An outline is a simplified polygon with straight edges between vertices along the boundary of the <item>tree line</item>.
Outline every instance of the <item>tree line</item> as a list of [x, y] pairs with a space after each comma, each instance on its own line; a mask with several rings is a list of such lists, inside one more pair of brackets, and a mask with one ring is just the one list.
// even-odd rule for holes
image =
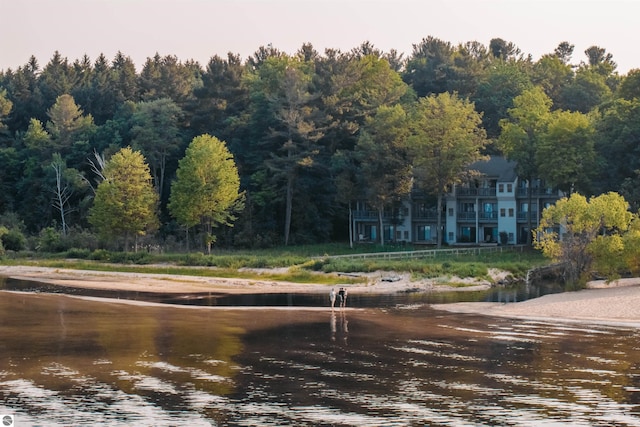
[[[418, 186], [433, 198], [435, 206], [448, 185], [460, 179], [466, 166], [483, 155], [501, 154], [518, 161], [519, 174], [529, 179], [541, 178], [560, 189], [590, 195], [619, 191], [637, 212], [640, 180], [640, 70], [619, 75], [612, 55], [596, 45], [585, 50], [583, 59], [573, 60], [574, 46], [567, 42], [535, 61], [510, 42], [495, 38], [486, 46], [476, 41], [457, 45], [429, 36], [416, 44], [406, 59], [396, 51], [382, 52], [367, 42], [347, 52], [327, 48], [322, 54], [306, 43], [292, 55], [264, 45], [244, 61], [237, 55], [213, 56], [206, 65], [158, 54], [148, 58], [139, 71], [129, 57], [120, 52], [110, 61], [103, 54], [93, 61], [86, 56], [71, 62], [57, 51], [42, 69], [34, 57], [21, 67], [0, 71], [0, 224], [10, 232], [3, 237], [6, 246], [21, 246], [20, 235], [37, 236], [41, 247], [107, 245], [110, 239], [93, 240], [91, 216], [105, 169], [114, 155], [127, 147], [143, 156], [157, 199], [157, 231], [150, 242], [174, 249], [187, 247], [189, 227], [198, 241], [226, 246], [251, 247], [345, 240], [348, 234], [350, 202], [363, 199], [380, 212]], [[208, 214], [193, 216], [179, 210], [171, 191], [189, 147], [200, 137], [211, 137], [227, 148], [237, 169], [242, 206], [218, 221]]]

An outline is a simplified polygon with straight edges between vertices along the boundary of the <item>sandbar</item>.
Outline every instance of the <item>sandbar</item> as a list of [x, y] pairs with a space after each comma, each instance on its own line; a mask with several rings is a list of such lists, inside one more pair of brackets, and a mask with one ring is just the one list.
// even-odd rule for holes
[[[345, 286], [351, 294], [371, 293], [382, 294], [401, 292], [435, 292], [455, 289], [460, 291], [486, 289], [492, 285], [486, 282], [470, 282], [468, 287], [453, 288], [433, 280], [412, 280], [407, 273], [376, 272], [367, 274], [365, 283], [339, 285], [309, 284], [257, 279], [245, 279], [129, 272], [109, 272], [29, 266], [0, 266], [0, 276], [78, 288], [91, 289], [183, 294], [194, 293], [245, 294], [262, 293], [328, 293], [332, 287]], [[547, 295], [526, 301], [510, 303], [485, 303], [481, 302], [436, 304], [430, 306], [435, 309], [451, 312], [513, 318], [622, 325], [640, 328], [640, 278], [630, 278], [607, 282], [601, 280], [589, 282], [584, 290]]]
[[508, 303], [485, 303], [481, 302], [444, 304], [433, 304], [433, 308], [450, 312], [535, 320], [606, 324], [607, 325], [624, 325], [640, 329], [640, 278], [629, 278], [608, 282], [600, 280], [589, 282], [586, 289], [576, 291], [545, 295], [540, 297], [520, 302]]

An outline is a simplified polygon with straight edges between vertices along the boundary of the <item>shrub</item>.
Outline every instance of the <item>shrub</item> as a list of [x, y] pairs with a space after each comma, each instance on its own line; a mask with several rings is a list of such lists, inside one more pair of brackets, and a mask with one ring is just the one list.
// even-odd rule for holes
[[5, 254], [5, 249], [3, 245], [2, 238], [8, 231], [6, 227], [2, 226], [0, 226], [0, 256]]
[[68, 258], [85, 259], [89, 259], [91, 256], [91, 252], [89, 249], [79, 248], [72, 248], [68, 250], [67, 249], [66, 256]]
[[6, 250], [19, 251], [25, 249], [26, 245], [26, 238], [22, 232], [17, 229], [10, 229], [6, 233], [2, 235], [2, 241], [3, 245]]
[[60, 241], [61, 237], [60, 233], [53, 227], [48, 227], [41, 230], [38, 237], [36, 245], [36, 250], [42, 252], [57, 252], [61, 251], [61, 245]]
[[93, 260], [100, 261], [110, 261], [110, 252], [106, 250], [102, 249], [97, 249], [92, 252], [89, 258]]

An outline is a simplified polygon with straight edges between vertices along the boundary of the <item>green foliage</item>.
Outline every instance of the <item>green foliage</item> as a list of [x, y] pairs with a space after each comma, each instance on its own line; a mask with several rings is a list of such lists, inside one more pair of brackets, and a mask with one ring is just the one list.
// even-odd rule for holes
[[91, 250], [83, 248], [72, 248], [68, 250], [67, 250], [65, 254], [65, 257], [71, 259], [89, 259], [91, 255]]
[[62, 249], [61, 242], [61, 235], [55, 228], [51, 227], [46, 227], [40, 231], [37, 243], [36, 250], [43, 252], [57, 252]]
[[193, 139], [187, 150], [184, 158], [180, 161], [176, 179], [171, 186], [171, 195], [168, 207], [170, 211], [180, 224], [187, 227], [192, 227], [200, 222], [204, 225], [207, 236], [207, 247], [209, 251], [215, 238], [212, 233], [212, 228], [221, 225], [231, 225], [236, 213], [243, 207], [243, 196], [239, 191], [240, 181], [237, 169], [232, 155], [228, 150], [225, 143], [209, 135], [202, 135]]
[[[349, 53], [331, 49], [319, 54], [308, 44], [291, 56], [273, 47], [263, 47], [245, 61], [233, 53], [224, 58], [213, 57], [204, 68], [191, 59], [183, 62], [174, 56], [150, 55], [137, 73], [134, 61], [119, 51], [111, 61], [100, 54], [93, 64], [86, 56], [71, 62], [57, 51], [42, 67], [34, 56], [19, 68], [0, 72], [0, 212], [17, 211], [31, 237], [61, 221], [61, 216], [51, 212], [51, 158], [55, 152], [87, 182], [95, 183], [95, 174], [87, 159], [94, 159], [94, 150], [105, 158], [130, 145], [143, 151], [161, 198], [159, 218], [169, 221], [167, 179], [172, 178], [187, 139], [207, 132], [228, 143], [248, 202], [232, 229], [216, 233], [218, 246], [270, 247], [281, 243], [283, 230], [290, 230], [290, 243], [331, 241], [346, 236], [348, 203], [362, 196], [361, 186], [356, 186], [359, 166], [353, 155], [356, 142], [379, 107], [411, 109], [417, 96], [445, 94], [472, 101], [490, 140], [515, 135], [498, 125], [503, 118], [524, 129], [523, 121], [511, 114], [517, 99], [535, 85], [553, 101], [552, 109], [589, 114], [597, 130], [594, 156], [587, 129], [559, 119], [555, 130], [548, 137], [549, 145], [536, 164], [550, 160], [542, 178], [567, 188], [581, 189], [591, 195], [614, 190], [624, 195], [635, 211], [640, 205], [640, 155], [638, 151], [638, 70], [619, 76], [611, 54], [595, 45], [585, 51], [587, 57], [572, 60], [573, 46], [568, 41], [535, 62], [509, 41], [495, 38], [486, 46], [474, 40], [457, 45], [430, 36], [416, 43], [406, 62], [394, 51], [385, 53], [366, 42]], [[90, 216], [91, 187], [76, 188], [68, 204], [71, 225], [86, 227]], [[105, 234], [103, 244], [116, 246], [126, 235]], [[183, 235], [174, 230], [167, 238], [179, 241]], [[482, 152], [494, 154], [495, 148], [485, 145]], [[558, 152], [552, 151], [551, 141], [558, 142]], [[60, 247], [68, 249], [72, 243], [63, 240]], [[213, 241], [212, 233], [203, 240]], [[89, 245], [96, 244], [86, 235]]]
[[572, 191], [584, 192], [589, 190], [591, 179], [596, 169], [596, 154], [594, 146], [594, 130], [591, 120], [585, 115], [579, 112], [557, 111], [552, 113], [545, 132], [541, 137], [535, 155], [535, 161], [538, 166], [539, 176], [547, 179], [547, 184], [568, 193]]
[[[449, 187], [462, 181], [465, 173], [472, 163], [482, 158], [482, 153], [488, 142], [485, 131], [481, 125], [481, 116], [476, 112], [473, 104], [467, 100], [461, 99], [455, 94], [444, 93], [419, 99], [410, 119], [411, 134], [408, 138], [408, 150], [415, 179], [415, 186], [437, 197], [437, 212], [441, 212], [443, 197]], [[439, 231], [437, 231], [437, 245], [441, 248], [442, 238]], [[442, 230], [441, 217], [438, 216], [437, 230]]]
[[131, 129], [132, 138], [132, 147], [142, 153], [150, 166], [159, 194], [163, 194], [167, 163], [174, 155], [182, 149], [182, 141], [180, 135], [179, 122], [183, 113], [176, 103], [167, 97], [146, 102], [140, 102], [135, 105], [132, 121], [133, 125]]
[[0, 226], [0, 256], [3, 256], [5, 253], [5, 249], [3, 244], [3, 240], [2, 238], [7, 234], [9, 230], [5, 227], [4, 226]]
[[608, 193], [589, 199], [575, 192], [568, 198], [563, 198], [554, 205], [544, 210], [539, 226], [534, 232], [536, 248], [540, 249], [546, 256], [565, 265], [565, 274], [570, 282], [585, 280], [595, 267], [599, 273], [612, 278], [621, 270], [620, 256], [624, 249], [624, 236], [630, 228], [634, 217], [628, 210], [628, 204], [624, 198], [616, 193]]
[[142, 155], [128, 147], [115, 154], [108, 162], [104, 171], [105, 180], [98, 186], [93, 206], [90, 213], [89, 220], [103, 237], [125, 236], [125, 250], [128, 250], [128, 238], [133, 235], [143, 235], [147, 232], [157, 229], [158, 221], [156, 212], [158, 200], [158, 196], [151, 183], [151, 175]]
[[1, 236], [2, 244], [6, 250], [19, 251], [25, 249], [27, 240], [23, 233], [17, 229], [10, 229], [5, 233]]

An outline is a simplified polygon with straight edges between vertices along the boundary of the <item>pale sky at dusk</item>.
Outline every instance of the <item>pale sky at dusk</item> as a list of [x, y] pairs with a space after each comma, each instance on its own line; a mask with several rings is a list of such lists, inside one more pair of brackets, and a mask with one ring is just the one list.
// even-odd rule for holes
[[430, 35], [455, 44], [475, 40], [487, 46], [492, 38], [500, 38], [513, 43], [536, 60], [543, 54], [552, 52], [560, 42], [567, 41], [575, 45], [572, 64], [585, 60], [584, 50], [596, 44], [612, 54], [621, 75], [640, 66], [640, 51], [637, 46], [640, 39], [640, 0], [554, 0], [241, 0], [0, 0], [0, 71], [24, 65], [33, 54], [42, 68], [57, 50], [71, 62], [87, 54], [93, 61], [102, 52], [111, 61], [118, 50], [131, 57], [138, 68], [157, 52], [161, 55], [176, 55], [181, 62], [192, 58], [204, 66], [213, 55], [226, 56], [227, 52], [238, 53], [244, 60], [263, 45], [269, 44], [289, 54], [295, 53], [307, 41], [321, 54], [326, 47], [348, 51], [367, 40], [384, 52], [395, 49], [409, 57], [413, 45]]

